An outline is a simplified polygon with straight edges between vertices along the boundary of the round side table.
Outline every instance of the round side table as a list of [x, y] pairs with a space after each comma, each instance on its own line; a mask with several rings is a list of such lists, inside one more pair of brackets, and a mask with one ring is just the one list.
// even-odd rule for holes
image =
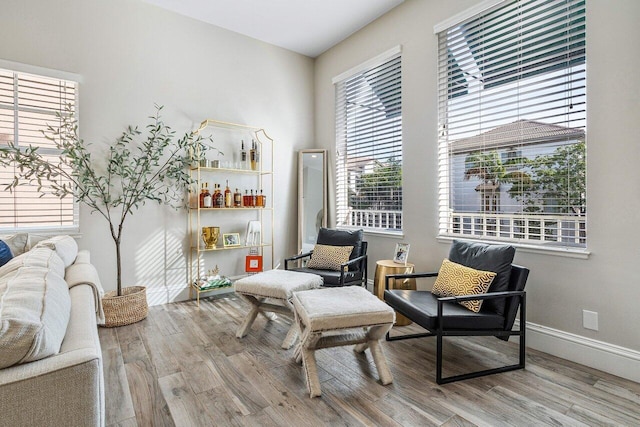
[[[376, 262], [376, 267], [374, 279], [374, 293], [378, 298], [383, 299], [385, 287], [385, 276], [392, 274], [405, 274], [414, 272], [414, 264], [408, 262], [403, 264], [396, 263], [392, 260], [380, 260]], [[416, 283], [415, 279], [402, 279], [398, 280], [390, 280], [390, 289], [403, 289], [416, 290]], [[409, 325], [413, 322], [401, 314], [396, 312], [396, 326], [404, 326]]]

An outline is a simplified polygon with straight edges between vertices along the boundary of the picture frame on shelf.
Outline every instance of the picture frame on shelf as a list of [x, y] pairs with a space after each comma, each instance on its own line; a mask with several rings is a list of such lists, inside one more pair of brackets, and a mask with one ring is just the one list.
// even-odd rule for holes
[[395, 249], [393, 261], [396, 263], [402, 264], [406, 264], [407, 263], [410, 246], [410, 244], [408, 243], [397, 243]]
[[224, 233], [223, 236], [223, 245], [225, 248], [232, 247], [236, 247], [241, 246], [240, 241], [240, 237], [239, 233]]
[[260, 255], [247, 255], [245, 262], [245, 271], [248, 273], [257, 273], [263, 271], [263, 257]]

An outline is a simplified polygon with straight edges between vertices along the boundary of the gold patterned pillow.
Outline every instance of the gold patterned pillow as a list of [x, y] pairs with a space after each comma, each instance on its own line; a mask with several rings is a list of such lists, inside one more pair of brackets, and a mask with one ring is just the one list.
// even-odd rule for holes
[[[487, 271], [477, 270], [444, 259], [433, 287], [432, 294], [442, 297], [481, 294], [486, 293], [493, 280], [496, 276], [496, 273]], [[464, 306], [470, 310], [478, 313], [482, 304], [482, 300], [459, 301], [459, 304]]]
[[307, 264], [307, 268], [313, 269], [328, 270], [340, 271], [341, 265], [347, 262], [353, 249], [353, 246], [333, 246], [316, 244], [313, 251], [311, 258]]

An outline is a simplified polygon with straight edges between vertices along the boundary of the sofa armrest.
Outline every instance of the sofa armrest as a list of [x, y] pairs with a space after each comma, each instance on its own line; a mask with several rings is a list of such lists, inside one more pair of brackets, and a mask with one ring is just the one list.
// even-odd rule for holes
[[72, 304], [71, 315], [60, 353], [37, 361], [13, 366], [0, 370], [0, 406], [2, 410], [2, 421], [10, 425], [64, 425], [105, 426], [105, 410], [102, 353], [95, 320], [93, 289], [86, 285], [78, 285], [69, 290]]

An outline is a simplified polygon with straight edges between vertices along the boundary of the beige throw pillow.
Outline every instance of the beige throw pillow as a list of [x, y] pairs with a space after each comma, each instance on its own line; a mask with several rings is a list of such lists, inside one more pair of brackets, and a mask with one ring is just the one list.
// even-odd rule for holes
[[[432, 293], [437, 296], [443, 297], [481, 294], [486, 293], [493, 280], [496, 276], [496, 273], [487, 271], [477, 270], [444, 259], [433, 287]], [[459, 304], [474, 312], [479, 312], [482, 304], [482, 300], [461, 301]]]
[[341, 265], [348, 261], [354, 246], [333, 246], [316, 244], [310, 260], [307, 264], [307, 267], [311, 269], [328, 270], [340, 271]]

